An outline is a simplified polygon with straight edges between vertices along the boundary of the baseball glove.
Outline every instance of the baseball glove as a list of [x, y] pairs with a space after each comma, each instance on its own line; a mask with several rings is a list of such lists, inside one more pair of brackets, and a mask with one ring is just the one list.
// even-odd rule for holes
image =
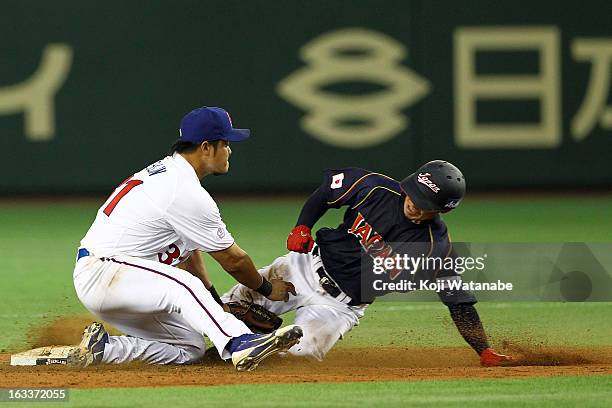
[[274, 313], [268, 310], [262, 306], [257, 304], [244, 302], [230, 302], [226, 304], [230, 312], [237, 318], [242, 321], [255, 333], [270, 333], [280, 327], [282, 323], [282, 319]]

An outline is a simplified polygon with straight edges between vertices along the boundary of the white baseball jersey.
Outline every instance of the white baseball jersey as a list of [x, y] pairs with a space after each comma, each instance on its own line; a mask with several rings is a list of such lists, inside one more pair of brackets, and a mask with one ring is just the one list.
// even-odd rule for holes
[[234, 241], [221, 218], [219, 210], [215, 202], [206, 190], [202, 187], [194, 169], [180, 154], [175, 153], [172, 157], [167, 157], [147, 167], [122, 183], [97, 212], [97, 217], [80, 244], [97, 257], [110, 257], [118, 255], [125, 255], [158, 261], [172, 266], [187, 258], [192, 251], [199, 250], [207, 252], [223, 250], [232, 245]]

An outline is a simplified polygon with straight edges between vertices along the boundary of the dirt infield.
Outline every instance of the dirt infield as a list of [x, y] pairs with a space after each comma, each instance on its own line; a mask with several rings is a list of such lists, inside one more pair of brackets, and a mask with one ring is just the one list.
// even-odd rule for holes
[[[515, 366], [488, 368], [479, 367], [472, 351], [463, 348], [413, 349], [339, 349], [332, 352], [325, 361], [321, 363], [302, 359], [274, 357], [266, 361], [253, 373], [237, 373], [230, 364], [209, 362], [188, 366], [149, 366], [141, 364], [132, 364], [117, 366], [105, 365], [78, 369], [62, 366], [14, 367], [9, 366], [9, 354], [0, 354], [0, 388], [21, 387], [58, 387], [81, 388], [127, 387], [144, 387], [188, 385], [260, 384], [283, 383], [373, 381], [403, 381], [433, 379], [470, 378], [506, 378], [552, 376], [612, 374], [612, 348], [598, 349], [544, 350], [538, 358], [552, 357], [557, 365], [537, 366], [530, 361], [520, 357]], [[572, 363], [578, 359], [591, 362]]]
[[[530, 346], [505, 343], [504, 350], [515, 357], [512, 366], [489, 368], [479, 367], [477, 357], [468, 347], [452, 348], [339, 348], [332, 351], [323, 363], [300, 358], [275, 356], [263, 362], [257, 370], [251, 373], [237, 373], [231, 364], [217, 361], [205, 360], [198, 364], [187, 366], [152, 366], [141, 364], [113, 365], [103, 365], [79, 369], [63, 366], [10, 367], [10, 353], [0, 353], [0, 388], [23, 387], [52, 387], [85, 388], [205, 385], [325, 382], [379, 381], [404, 381], [434, 379], [473, 378], [508, 378], [527, 377], [612, 374], [612, 347], [588, 348], [556, 348], [541, 346]], [[43, 328], [35, 330], [30, 338], [35, 339], [24, 349], [51, 344], [74, 344], [78, 342], [85, 318], [75, 317], [54, 322]]]
[[323, 363], [290, 357], [272, 357], [251, 373], [237, 373], [229, 363], [207, 361], [189, 366], [151, 366], [140, 364], [116, 365], [104, 365], [79, 369], [63, 366], [10, 367], [10, 354], [0, 354], [0, 388], [21, 387], [54, 387], [85, 388], [239, 384], [373, 381], [405, 381], [430, 379], [477, 378], [506, 378], [546, 376], [591, 375], [612, 374], [612, 347], [593, 349], [554, 349], [530, 350], [524, 355], [514, 354], [519, 358], [513, 366], [489, 368], [480, 367], [473, 351], [463, 348], [405, 349], [394, 348], [374, 349], [339, 349], [332, 351]]

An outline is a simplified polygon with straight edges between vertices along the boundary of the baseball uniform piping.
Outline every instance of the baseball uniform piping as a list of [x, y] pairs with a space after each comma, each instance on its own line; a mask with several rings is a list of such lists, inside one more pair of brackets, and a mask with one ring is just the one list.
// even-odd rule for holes
[[207, 309], [200, 301], [192, 290], [185, 284], [177, 279], [162, 272], [142, 266], [122, 261], [119, 261], [112, 258], [106, 258], [113, 262], [130, 266], [145, 270], [165, 277], [176, 282], [185, 288], [202, 308], [217, 327], [223, 335], [230, 338], [232, 337], [225, 332], [219, 324], [210, 313]]
[[367, 193], [367, 194], [359, 203], [352, 207], [351, 208], [351, 209], [355, 209], [365, 202], [370, 196], [373, 192], [375, 190], [379, 188], [384, 189], [391, 192], [396, 195], [400, 196], [401, 194], [386, 187], [382, 186], [377, 186], [373, 188]]

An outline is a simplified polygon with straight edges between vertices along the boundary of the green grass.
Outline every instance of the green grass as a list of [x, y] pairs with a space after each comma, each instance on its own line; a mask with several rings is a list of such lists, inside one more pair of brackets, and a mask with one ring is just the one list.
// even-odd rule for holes
[[[173, 406], [188, 407], [268, 407], [310, 407], [314, 406], [343, 407], [439, 407], [477, 408], [482, 407], [536, 407], [540, 408], [587, 407], [609, 407], [612, 399], [612, 376], [591, 377], [561, 377], [522, 379], [468, 380], [356, 383], [265, 385], [251, 385], [203, 387], [171, 387], [151, 389], [136, 388], [71, 390], [69, 403], [39, 404], [35, 406], [86, 407], [148, 408]], [[24, 404], [6, 404], [7, 407], [18, 407]]]
[[[506, 341], [528, 345], [541, 344], [552, 346], [600, 346], [612, 344], [612, 303], [606, 302], [593, 303], [519, 302], [506, 303], [490, 302], [482, 302], [476, 305], [481, 318], [493, 343], [497, 344]], [[375, 302], [367, 311], [359, 326], [350, 332], [339, 345], [345, 347], [393, 346], [398, 347], [441, 347], [464, 346], [465, 344], [448, 314], [448, 309], [439, 302]]]
[[593, 242], [597, 241], [608, 242], [612, 241], [612, 196], [586, 197], [560, 195], [551, 197], [536, 196], [532, 197], [527, 196], [487, 199], [467, 197], [458, 209], [444, 218], [455, 241], [524, 242]]
[[[238, 406], [248, 391], [250, 406], [299, 404], [321, 406], [385, 405], [390, 406], [492, 406], [609, 406], [611, 377], [590, 377], [517, 380], [428, 381], [404, 383], [302, 384], [297, 385], [236, 387], [129, 389], [101, 390], [73, 390], [70, 406], [165, 406], [171, 404], [186, 406]], [[3, 257], [0, 320], [0, 349], [15, 349], [24, 344], [29, 329], [60, 317], [86, 313], [74, 294], [72, 279], [75, 250], [93, 219], [100, 202], [62, 203], [0, 203], [0, 251]], [[612, 196], [580, 198], [564, 197], [523, 199], [511, 198], [475, 198], [466, 200], [459, 210], [444, 217], [455, 241], [523, 242], [610, 241]], [[485, 303], [479, 304], [479, 311], [494, 341], [530, 339], [548, 344], [584, 346], [612, 345], [612, 303]], [[340, 347], [401, 346], [462, 346], [463, 342], [447, 315], [445, 307], [438, 303], [402, 302], [376, 302], [368, 311], [360, 326], [339, 343]], [[285, 252], [285, 238], [300, 210], [301, 200], [257, 201], [220, 200], [222, 215], [237, 241], [252, 257], [258, 266], [264, 266]], [[208, 257], [207, 262], [216, 286], [221, 290], [229, 288], [233, 280]], [[338, 211], [330, 211], [318, 225], [337, 226], [343, 214]]]
[[[78, 203], [0, 203], [0, 225], [5, 233], [0, 234], [0, 246], [3, 256], [1, 295], [3, 299], [3, 307], [0, 311], [0, 329], [4, 334], [0, 339], [0, 350], [22, 343], [29, 327], [61, 316], [86, 313], [75, 296], [71, 278], [76, 247], [92, 221], [102, 200]], [[469, 199], [456, 211], [445, 217], [455, 241], [490, 241], [494, 242], [533, 241], [608, 241], [612, 227], [612, 196], [581, 198], [571, 196], [559, 198], [536, 198], [522, 201], [516, 198]], [[301, 200], [220, 200], [219, 204], [224, 218], [237, 241], [252, 257], [258, 266], [267, 265], [276, 257], [285, 253], [285, 238], [300, 210]], [[547, 306], [540, 305], [526, 315], [534, 317], [532, 323], [536, 331], [553, 331], [555, 322], [566, 321], [577, 313], [583, 313], [581, 306], [552, 307], [543, 315], [540, 309]], [[404, 313], [378, 312], [380, 305], [373, 305], [360, 330], [355, 332], [355, 344], [363, 344], [360, 333], [370, 326], [385, 332], [387, 327], [403, 327], [402, 317]], [[415, 314], [419, 325], [428, 323], [437, 328], [447, 314], [441, 305], [433, 305], [430, 310], [422, 310]], [[217, 287], [223, 291], [232, 285], [232, 278], [220, 269], [212, 259], [207, 257], [207, 264]], [[496, 319], [500, 309], [488, 310], [484, 303], [481, 308], [486, 317], [495, 322], [512, 321], [513, 309], [503, 310], [505, 320]], [[342, 212], [331, 211], [317, 224], [335, 226], [341, 221]], [[455, 343], [454, 333], [442, 337], [442, 344]], [[589, 314], [590, 319], [612, 314], [598, 312]], [[601, 336], [593, 334], [592, 339], [598, 344], [602, 341]], [[554, 341], [563, 336], [553, 334]], [[591, 312], [594, 306], [585, 306]]]

